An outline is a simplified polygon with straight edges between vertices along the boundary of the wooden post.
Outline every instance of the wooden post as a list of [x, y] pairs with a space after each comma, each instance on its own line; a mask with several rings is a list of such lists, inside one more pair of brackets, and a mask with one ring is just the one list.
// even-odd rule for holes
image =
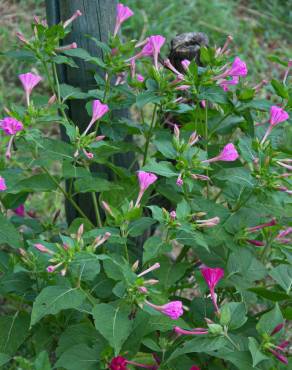
[[[102, 59], [102, 50], [97, 47], [95, 43], [84, 36], [87, 34], [92, 36], [103, 42], [107, 42], [109, 34], [113, 31], [115, 23], [117, 0], [46, 0], [46, 8], [48, 24], [50, 25], [55, 24], [70, 18], [75, 11], [79, 9], [83, 15], [75, 20], [72, 24], [72, 31], [63, 43], [68, 44], [76, 41], [79, 48], [87, 50], [91, 55], [101, 57]], [[85, 62], [77, 58], [75, 61], [79, 66], [79, 70], [62, 65], [58, 70], [60, 82], [69, 84], [75, 87], [79, 87], [83, 91], [94, 89], [96, 85], [93, 75], [89, 70], [92, 66], [90, 66]], [[87, 125], [90, 118], [87, 113], [85, 108], [86, 100], [67, 101], [69, 108], [68, 115], [79, 128], [81, 132]], [[80, 207], [92, 221], [95, 221], [95, 216], [93, 208], [92, 199], [90, 194], [78, 194], [74, 199]], [[68, 224], [70, 224], [76, 217], [80, 216], [67, 202], [66, 207], [66, 212]], [[123, 165], [127, 166], [128, 158], [124, 157]], [[66, 141], [66, 135], [63, 130], [62, 137]], [[99, 172], [102, 169], [98, 167]], [[103, 171], [107, 172], [103, 167]]]

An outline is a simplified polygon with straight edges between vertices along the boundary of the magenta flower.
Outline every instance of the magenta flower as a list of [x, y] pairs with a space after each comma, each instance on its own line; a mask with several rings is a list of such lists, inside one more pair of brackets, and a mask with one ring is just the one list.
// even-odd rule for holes
[[215, 157], [207, 160], [201, 161], [204, 163], [208, 163], [220, 161], [234, 161], [238, 159], [239, 155], [235, 147], [232, 143], [228, 143], [223, 149], [218, 156]]
[[269, 120], [270, 124], [261, 142], [263, 144], [271, 132], [273, 127], [289, 119], [289, 115], [286, 111], [279, 107], [275, 106], [271, 106], [270, 111], [270, 116]]
[[47, 270], [48, 273], [52, 273], [56, 271], [55, 270], [63, 264], [63, 262], [61, 262], [56, 265], [52, 265], [48, 266], [46, 270]]
[[191, 367], [190, 370], [201, 370], [199, 367], [194, 365], [194, 366]]
[[288, 365], [288, 361], [287, 357], [281, 354], [275, 350], [274, 350], [270, 348], [269, 350], [278, 360], [286, 365]]
[[118, 6], [117, 7], [116, 22], [114, 32], [114, 36], [116, 36], [123, 22], [127, 20], [129, 18], [134, 15], [134, 12], [128, 7], [120, 3], [116, 5]]
[[139, 82], [144, 82], [145, 79], [144, 78], [141, 74], [137, 74], [136, 77]]
[[177, 179], [176, 181], [176, 185], [180, 187], [182, 187], [184, 183], [183, 178], [182, 180], [181, 174], [180, 174]]
[[232, 79], [229, 80], [225, 79], [221, 81], [219, 85], [220, 85], [221, 88], [225, 91], [229, 91], [229, 86], [236, 85], [239, 83], [239, 77], [237, 76], [233, 76]]
[[206, 266], [205, 266], [200, 269], [200, 270], [209, 288], [211, 296], [212, 301], [215, 308], [216, 312], [220, 312], [217, 303], [217, 298], [215, 294], [215, 288], [219, 281], [223, 278], [224, 274], [224, 270], [221, 268], [210, 268]]
[[23, 125], [22, 122], [19, 121], [12, 117], [4, 117], [0, 122], [0, 127], [4, 132], [7, 135], [15, 135], [15, 134], [23, 129]]
[[1, 175], [0, 177], [0, 191], [4, 191], [7, 190], [7, 186], [6, 185], [5, 180]]
[[157, 179], [157, 176], [154, 174], [142, 171], [138, 171], [137, 175], [138, 177], [140, 189], [135, 205], [135, 207], [138, 207], [140, 204], [140, 202], [144, 193], [150, 185], [154, 183]]
[[274, 219], [272, 219], [272, 220], [263, 224], [262, 224], [252, 227], [247, 228], [247, 231], [250, 232], [255, 232], [264, 228], [267, 227], [273, 226], [277, 224], [276, 220]]
[[174, 332], [179, 335], [201, 335], [208, 334], [208, 330], [205, 328], [197, 328], [190, 330], [186, 330], [181, 328], [177, 326], [174, 327]]
[[250, 244], [260, 247], [261, 246], [265, 246], [265, 243], [261, 241], [252, 239], [247, 239], [246, 241]]
[[224, 73], [227, 75], [231, 76], [244, 77], [247, 75], [248, 71], [247, 67], [245, 62], [243, 61], [238, 57], [236, 57], [230, 69], [229, 69]]
[[190, 63], [191, 63], [188, 59], [184, 59], [181, 63], [185, 71], [187, 71], [189, 68]]
[[270, 335], [272, 336], [276, 334], [283, 329], [284, 325], [284, 323], [281, 323], [277, 325], [273, 330]]
[[158, 311], [169, 317], [173, 320], [177, 320], [179, 317], [183, 315], [183, 309], [182, 302], [180, 301], [173, 301], [161, 306], [156, 305], [146, 300], [145, 299], [145, 303], [150, 307], [151, 307], [157, 311]]
[[13, 209], [13, 212], [20, 217], [24, 217], [25, 215], [25, 209], [24, 204], [22, 204], [17, 207], [18, 208]]
[[84, 135], [88, 134], [87, 133], [95, 122], [104, 116], [109, 110], [109, 108], [107, 104], [104, 104], [100, 102], [100, 100], [96, 99], [98, 100], [94, 100], [92, 104], [92, 118], [89, 124], [83, 134]]
[[30, 73], [21, 74], [18, 76], [22, 84], [25, 91], [26, 96], [27, 106], [29, 106], [30, 102], [30, 95], [33, 89], [42, 79], [42, 77], [41, 76], [28, 72]]
[[155, 370], [156, 370], [159, 368], [155, 365], [147, 365], [139, 363], [132, 361], [127, 360], [123, 357], [122, 356], [118, 356], [114, 358], [111, 361], [109, 365], [109, 369], [112, 370], [128, 370], [127, 365], [128, 364], [135, 366], [133, 367], [138, 367], [146, 369]]
[[276, 239], [280, 239], [284, 238], [292, 233], [292, 227], [288, 227], [288, 228], [280, 232], [279, 233], [276, 238]]
[[[284, 341], [282, 342], [276, 346], [272, 344], [269, 345], [274, 348], [276, 349], [269, 348], [268, 350], [281, 362], [285, 364], [288, 364], [288, 360], [285, 356], [277, 351], [284, 352], [285, 348], [289, 345], [289, 342], [288, 341]], [[270, 335], [271, 336], [273, 336], [282, 330], [284, 326], [284, 323], [280, 323], [273, 329]]]
[[109, 369], [112, 370], [127, 370], [127, 360], [121, 356], [118, 356], [112, 359], [110, 364], [109, 365]]
[[156, 69], [158, 70], [158, 57], [161, 48], [165, 42], [166, 39], [163, 36], [159, 35], [154, 35], [149, 37], [147, 42], [144, 46], [142, 50], [135, 56], [133, 58], [135, 59], [140, 58], [146, 56], [152, 56], [154, 60], [154, 64]]

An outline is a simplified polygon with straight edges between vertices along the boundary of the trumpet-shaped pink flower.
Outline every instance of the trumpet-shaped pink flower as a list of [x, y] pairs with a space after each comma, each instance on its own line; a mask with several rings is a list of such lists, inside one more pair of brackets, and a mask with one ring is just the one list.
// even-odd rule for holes
[[114, 36], [116, 36], [123, 22], [125, 21], [129, 18], [134, 15], [134, 12], [128, 7], [120, 3], [118, 4], [117, 5], [117, 9], [116, 22], [114, 32]]
[[92, 118], [89, 124], [83, 134], [85, 136], [95, 122], [104, 116], [109, 110], [109, 108], [107, 104], [104, 104], [100, 102], [101, 101], [97, 99], [92, 102]]
[[26, 98], [27, 104], [29, 107], [30, 101], [30, 95], [33, 89], [42, 79], [42, 77], [41, 76], [28, 72], [30, 73], [21, 74], [18, 76], [22, 84], [26, 94]]
[[144, 78], [141, 74], [138, 74], [136, 75], [137, 81], [142, 82], [144, 82], [145, 79]]
[[174, 332], [179, 335], [201, 335], [208, 334], [208, 330], [205, 328], [197, 328], [190, 330], [186, 330], [181, 328], [177, 326], [174, 327]]
[[247, 75], [248, 71], [247, 67], [245, 62], [243, 61], [238, 57], [236, 57], [230, 69], [228, 69], [225, 73], [230, 76], [244, 77]]
[[218, 156], [215, 157], [207, 160], [201, 161], [204, 163], [208, 163], [220, 161], [234, 161], [238, 159], [239, 155], [235, 147], [232, 143], [228, 143], [223, 149]]
[[154, 64], [156, 69], [158, 70], [158, 57], [161, 48], [165, 42], [166, 39], [163, 36], [159, 35], [154, 35], [149, 37], [147, 42], [144, 46], [142, 50], [135, 56], [131, 59], [135, 59], [147, 56], [152, 56], [154, 60]]
[[13, 212], [20, 217], [24, 217], [25, 215], [25, 209], [24, 204], [22, 204], [17, 207], [18, 208], [13, 209]]
[[183, 309], [182, 302], [180, 301], [173, 301], [161, 306], [156, 305], [146, 300], [145, 299], [145, 303], [150, 307], [151, 307], [157, 311], [158, 311], [164, 314], [174, 320], [176, 320], [181, 316], [183, 315]]
[[138, 207], [144, 193], [150, 185], [154, 183], [157, 179], [157, 176], [154, 174], [142, 171], [138, 171], [138, 173], [137, 173], [140, 189], [135, 205], [135, 207]]
[[49, 249], [42, 244], [41, 243], [37, 243], [33, 245], [35, 246], [34, 247], [38, 250], [43, 253], [52, 254], [54, 254], [54, 252]]
[[10, 135], [10, 136], [14, 135], [18, 132], [22, 130], [23, 130], [23, 126], [22, 122], [19, 121], [12, 117], [4, 117], [0, 122], [0, 127], [4, 132], [6, 135]]
[[253, 245], [261, 247], [261, 246], [265, 246], [265, 243], [261, 241], [252, 239], [245, 240], [248, 242], [248, 243]]
[[288, 227], [288, 228], [280, 232], [279, 233], [276, 238], [276, 239], [280, 239], [284, 238], [292, 233], [292, 227]]
[[289, 119], [289, 115], [286, 111], [281, 108], [277, 106], [271, 106], [270, 111], [270, 125], [273, 126], [274, 126]]
[[270, 124], [261, 142], [263, 144], [266, 140], [268, 136], [269, 136], [271, 132], [273, 127], [289, 119], [289, 115], [286, 111], [281, 108], [277, 106], [271, 106], [270, 111], [270, 116], [269, 120]]
[[250, 232], [255, 232], [264, 228], [267, 227], [273, 226], [277, 224], [276, 220], [274, 219], [272, 219], [272, 220], [263, 224], [262, 224], [252, 227], [247, 228], [247, 231]]
[[199, 367], [194, 365], [194, 366], [191, 367], [190, 370], [201, 370]]
[[219, 281], [223, 278], [224, 274], [224, 270], [221, 268], [212, 268], [205, 266], [200, 269], [200, 270], [209, 288], [214, 307], [215, 307], [216, 311], [219, 312], [219, 309], [217, 303], [217, 298], [215, 294], [215, 288]]
[[0, 191], [4, 191], [7, 190], [7, 186], [6, 185], [5, 180], [1, 175], [0, 177]]
[[287, 357], [281, 354], [275, 350], [274, 351], [271, 347], [269, 350], [278, 360], [286, 365], [288, 365], [288, 361]]
[[270, 335], [272, 336], [276, 334], [283, 329], [284, 325], [284, 323], [281, 323], [277, 325], [272, 331]]

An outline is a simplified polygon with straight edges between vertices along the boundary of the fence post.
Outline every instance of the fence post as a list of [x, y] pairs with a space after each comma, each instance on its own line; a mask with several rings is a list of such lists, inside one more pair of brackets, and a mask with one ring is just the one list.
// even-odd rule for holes
[[[87, 34], [92, 36], [103, 42], [107, 42], [109, 34], [113, 31], [115, 23], [117, 0], [46, 0], [46, 6], [47, 20], [49, 25], [56, 24], [69, 18], [78, 9], [84, 14], [72, 23], [72, 31], [66, 39], [64, 43], [68, 43], [76, 42], [79, 48], [85, 49], [93, 56], [103, 57], [101, 49], [97, 47], [95, 43], [84, 36]], [[80, 66], [78, 70], [65, 65], [59, 66], [58, 71], [60, 82], [81, 88], [82, 92], [96, 87], [96, 83], [87, 63], [79, 59], [74, 60]], [[67, 102], [68, 108], [68, 115], [81, 131], [88, 125], [89, 118], [85, 108], [86, 100], [74, 100]], [[92, 221], [96, 221], [90, 194], [77, 194], [75, 200], [80, 207]], [[70, 204], [66, 203], [66, 213], [68, 225], [79, 215], [76, 211]], [[121, 160], [126, 167], [129, 162], [129, 158], [125, 157]], [[61, 133], [63, 139], [66, 140], [66, 135], [63, 130]], [[97, 170], [102, 170], [99, 166]], [[124, 111], [123, 114], [128, 114]], [[92, 64], [90, 68], [92, 71]], [[102, 169], [106, 172], [108, 170]]]

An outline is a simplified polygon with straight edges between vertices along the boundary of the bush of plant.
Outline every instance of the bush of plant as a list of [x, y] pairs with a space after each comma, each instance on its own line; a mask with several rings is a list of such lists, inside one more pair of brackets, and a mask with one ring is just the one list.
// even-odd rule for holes
[[[160, 35], [152, 35], [143, 42], [121, 40], [120, 27], [134, 13], [127, 7], [119, 3], [115, 29], [107, 44], [91, 38], [103, 52], [103, 59], [91, 55], [76, 44], [62, 45], [62, 41], [70, 31], [71, 23], [83, 14], [77, 10], [69, 20], [51, 27], [35, 16], [32, 36], [18, 34], [24, 56], [35, 62], [33, 72], [18, 75], [24, 90], [26, 104], [10, 104], [0, 122], [3, 153], [0, 164], [0, 292], [1, 296], [0, 337], [0, 365], [5, 369], [127, 370], [137, 368], [179, 370], [214, 369], [284, 369], [288, 364], [288, 320], [292, 317], [291, 304], [292, 269], [291, 236], [291, 128], [292, 90], [287, 83], [292, 62], [278, 60], [283, 67], [283, 81], [270, 80], [275, 95], [259, 99], [259, 92], [266, 81], [249, 81], [247, 63], [232, 55], [231, 38], [220, 48], [200, 47], [200, 63], [184, 59], [178, 71], [161, 51], [167, 39]], [[68, 226], [57, 210], [46, 222], [29, 208], [30, 199], [49, 192], [62, 195], [69, 206], [75, 209], [79, 216]], [[57, 65], [66, 64], [78, 71], [78, 60], [85, 61], [95, 73], [96, 87], [86, 92], [58, 81]], [[67, 104], [74, 99], [83, 100], [89, 117], [82, 131], [69, 119]], [[90, 218], [86, 209], [77, 201], [76, 194], [90, 194], [95, 216]], [[50, 88], [50, 98], [34, 99], [35, 91], [45, 80]], [[46, 135], [52, 125], [66, 132], [68, 141], [63, 141], [56, 135]], [[131, 161], [125, 166], [119, 165], [116, 159], [127, 154]], [[131, 117], [122, 114], [121, 109], [131, 109]]]

